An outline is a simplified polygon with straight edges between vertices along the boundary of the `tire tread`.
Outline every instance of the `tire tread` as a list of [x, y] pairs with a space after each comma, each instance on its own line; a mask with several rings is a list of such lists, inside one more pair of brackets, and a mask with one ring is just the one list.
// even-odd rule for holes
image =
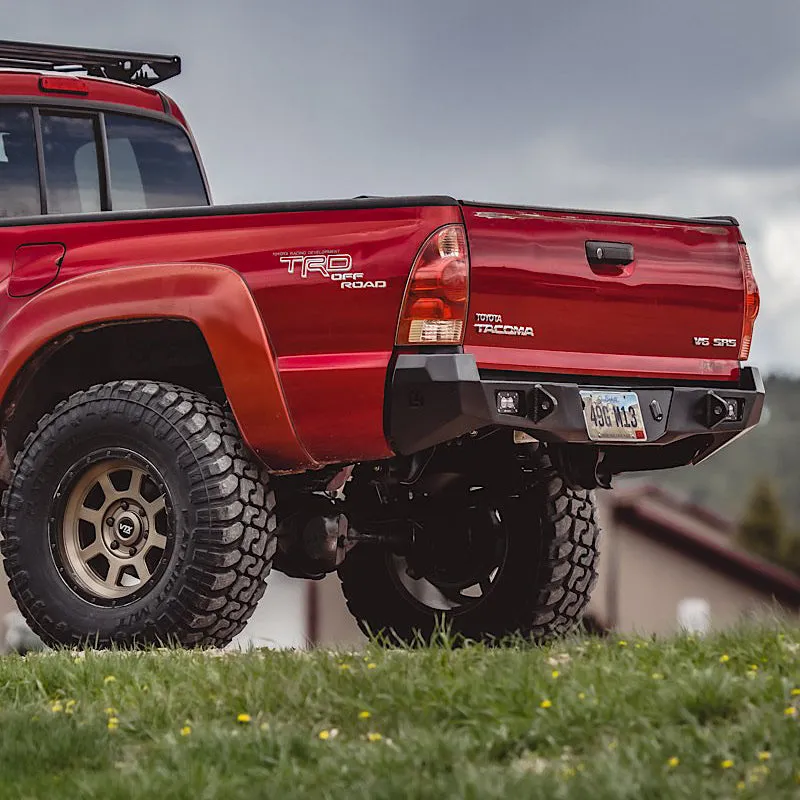
[[16, 456], [12, 483], [2, 496], [3, 539], [0, 548], [8, 577], [9, 587], [30, 627], [49, 644], [79, 646], [88, 640], [88, 632], [75, 630], [52, 616], [45, 604], [31, 593], [25, 565], [19, 560], [19, 541], [24, 532], [18, 529], [17, 520], [26, 503], [25, 484], [34, 477], [31, 465], [86, 414], [113, 416], [140, 423], [156, 412], [153, 430], [158, 436], [180, 435], [187, 447], [182, 448], [178, 462], [191, 482], [190, 500], [197, 507], [197, 523], [184, 545], [188, 557], [174, 595], [164, 598], [159, 615], [112, 636], [91, 637], [92, 646], [103, 647], [175, 641], [186, 646], [224, 646], [242, 630], [264, 592], [275, 549], [275, 501], [267, 470], [247, 451], [230, 412], [200, 394], [178, 386], [142, 380], [126, 380], [97, 385], [75, 393], [41, 418]]

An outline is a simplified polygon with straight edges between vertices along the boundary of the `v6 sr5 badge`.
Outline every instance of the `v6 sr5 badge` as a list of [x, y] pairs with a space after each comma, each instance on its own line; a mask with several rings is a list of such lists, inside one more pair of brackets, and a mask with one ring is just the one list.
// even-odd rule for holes
[[364, 280], [365, 276], [363, 272], [353, 271], [353, 259], [351, 255], [337, 251], [286, 251], [275, 254], [281, 263], [286, 265], [289, 275], [298, 275], [300, 279], [306, 279], [314, 275], [318, 275], [337, 283], [341, 289], [382, 289], [387, 287], [387, 282], [383, 280]]

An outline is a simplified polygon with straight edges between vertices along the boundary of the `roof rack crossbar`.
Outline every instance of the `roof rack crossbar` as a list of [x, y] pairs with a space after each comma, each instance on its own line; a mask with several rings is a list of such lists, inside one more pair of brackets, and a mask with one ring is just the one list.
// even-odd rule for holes
[[181, 73], [181, 59], [177, 56], [95, 49], [0, 40], [0, 67], [65, 72], [83, 72], [90, 76], [105, 78], [145, 87], [151, 87]]

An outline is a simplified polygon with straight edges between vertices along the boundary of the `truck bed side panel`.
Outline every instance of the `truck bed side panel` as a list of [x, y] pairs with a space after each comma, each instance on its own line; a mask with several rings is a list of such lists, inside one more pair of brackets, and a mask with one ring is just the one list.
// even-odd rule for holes
[[[17, 246], [39, 242], [62, 242], [67, 251], [53, 287], [93, 271], [148, 264], [182, 264], [190, 272], [195, 262], [227, 266], [242, 274], [259, 308], [277, 361], [282, 385], [296, 431], [305, 449], [318, 463], [382, 458], [392, 454], [385, 438], [383, 412], [387, 370], [392, 354], [398, 314], [411, 263], [422, 242], [437, 226], [462, 219], [457, 205], [424, 205], [345, 201], [339, 210], [334, 203], [310, 204], [307, 211], [298, 204], [289, 210], [240, 207], [168, 211], [160, 216], [152, 212], [94, 215], [93, 219], [38, 218], [33, 224], [0, 225], [0, 275], [7, 275]], [[180, 301], [174, 270], [164, 274], [163, 294]], [[7, 318], [35, 298], [8, 301], [3, 308]], [[180, 305], [180, 316], [192, 319], [192, 298]], [[286, 261], [298, 255], [324, 259], [307, 263]], [[147, 317], [147, 304], [142, 305], [141, 316]], [[0, 318], [0, 340], [5, 320]]]

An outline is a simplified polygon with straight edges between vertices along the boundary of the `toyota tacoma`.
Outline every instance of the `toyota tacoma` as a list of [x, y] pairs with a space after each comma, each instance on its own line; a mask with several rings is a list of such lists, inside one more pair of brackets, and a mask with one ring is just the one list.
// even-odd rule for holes
[[32, 629], [51, 645], [132, 646], [157, 642], [222, 647], [241, 631], [264, 593], [269, 569], [311, 580], [337, 570], [349, 609], [363, 630], [396, 642], [425, 641], [443, 620], [458, 635], [486, 640], [517, 633], [538, 641], [566, 632], [580, 620], [596, 577], [599, 535], [593, 493], [620, 474], [698, 464], [758, 423], [765, 393], [757, 369], [746, 366], [760, 297], [739, 224], [731, 217], [686, 218], [465, 202], [444, 195], [214, 206], [190, 128], [176, 102], [155, 86], [180, 72], [179, 57], [2, 42], [0, 48], [0, 475], [3, 484], [2, 553], [11, 591]]

